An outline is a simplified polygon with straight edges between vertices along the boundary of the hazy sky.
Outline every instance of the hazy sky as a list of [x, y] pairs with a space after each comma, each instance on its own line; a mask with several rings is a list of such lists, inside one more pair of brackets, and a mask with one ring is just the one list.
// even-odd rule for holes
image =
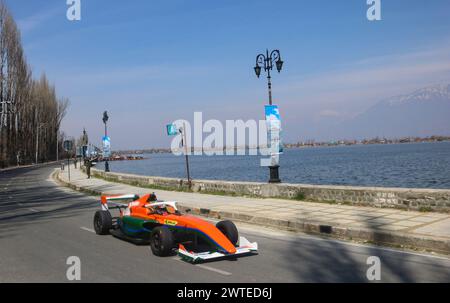
[[168, 147], [171, 139], [166, 136], [165, 124], [180, 118], [192, 120], [194, 111], [203, 111], [205, 119], [262, 119], [267, 98], [266, 79], [256, 79], [253, 69], [256, 55], [266, 49], [279, 48], [285, 64], [282, 74], [274, 74], [273, 81], [274, 102], [279, 105], [284, 127], [285, 142], [312, 139], [329, 139], [334, 136], [328, 122], [348, 119], [362, 112], [381, 99], [432, 84], [450, 82], [450, 1], [382, 0], [382, 21], [370, 22], [366, 19], [367, 0], [266, 1], [262, 0], [132, 0], [82, 0], [82, 21], [71, 22], [66, 19], [67, 0], [5, 0], [21, 30], [26, 55], [36, 77], [45, 70], [49, 79], [56, 84], [59, 95], [70, 98], [71, 106], [62, 128], [67, 134], [78, 137], [85, 126], [92, 141], [99, 144], [103, 131], [102, 114], [105, 109], [110, 112], [110, 131], [113, 149], [156, 147]]

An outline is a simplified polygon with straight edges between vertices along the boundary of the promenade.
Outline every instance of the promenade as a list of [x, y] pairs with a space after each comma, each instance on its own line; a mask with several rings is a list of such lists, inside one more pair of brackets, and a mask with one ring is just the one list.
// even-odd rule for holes
[[[284, 199], [236, 197], [184, 192], [160, 190], [154, 190], [160, 200], [178, 201], [181, 210], [191, 209], [191, 214], [214, 218], [227, 219], [279, 229], [310, 233], [328, 237], [399, 247], [417, 250], [424, 250], [444, 254], [450, 254], [450, 215], [445, 213], [420, 212], [395, 209], [308, 202]], [[138, 187], [119, 183], [111, 182], [96, 178], [87, 179], [86, 173], [71, 166], [71, 178], [69, 182], [67, 171], [55, 170], [53, 177], [61, 183], [74, 189], [95, 195], [108, 194], [122, 194], [131, 193], [141, 195], [152, 192], [152, 189]]]

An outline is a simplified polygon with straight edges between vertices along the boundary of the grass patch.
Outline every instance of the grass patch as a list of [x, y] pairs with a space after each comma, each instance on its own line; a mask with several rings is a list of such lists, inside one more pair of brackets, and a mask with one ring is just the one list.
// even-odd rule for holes
[[419, 207], [418, 211], [421, 212], [432, 212], [433, 210], [431, 207], [427, 206], [423, 206]]
[[[191, 188], [183, 187], [176, 187], [164, 186], [152, 184], [143, 184], [137, 181], [127, 181], [119, 180], [112, 178], [104, 177], [100, 175], [96, 175], [92, 177], [104, 180], [110, 182], [118, 183], [123, 184], [134, 186], [142, 188], [146, 188], [154, 190], [163, 190], [167, 191], [184, 192], [193, 193], [195, 192]], [[254, 195], [241, 195], [234, 192], [230, 192], [219, 190], [200, 190], [195, 193], [214, 195], [221, 196], [239, 197], [258, 198], [263, 199], [265, 198]], [[286, 199], [288, 198], [283, 198]]]
[[100, 179], [110, 182], [125, 184], [138, 187], [151, 189], [154, 190], [164, 190], [168, 191], [185, 192], [193, 192], [193, 190], [189, 188], [185, 187], [176, 187], [162, 186], [154, 184], [142, 184], [137, 181], [126, 182], [111, 178], [100, 176], [102, 175], [96, 175], [93, 177]]
[[[104, 180], [110, 182], [125, 184], [138, 187], [145, 188], [152, 190], [159, 190], [179, 192], [194, 193], [222, 196], [251, 198], [260, 199], [278, 199], [296, 201], [300, 201], [310, 203], [320, 203], [332, 205], [359, 206], [377, 208], [370, 204], [346, 201], [328, 200], [321, 200], [311, 196], [306, 199], [306, 195], [303, 191], [299, 190], [291, 197], [276, 196], [264, 197], [252, 194], [242, 194], [234, 192], [229, 192], [222, 190], [201, 190], [195, 191], [191, 188], [188, 188], [184, 182], [182, 187], [178, 186], [164, 186], [152, 184], [142, 184], [137, 181], [128, 181], [118, 180], [114, 178], [103, 177], [102, 175], [93, 174], [92, 177]], [[436, 212], [430, 206], [423, 206], [415, 211], [426, 212]], [[450, 213], [447, 209], [443, 211], [436, 211], [442, 213]], [[380, 206], [383, 208], [392, 208], [390, 207]], [[394, 207], [398, 210], [403, 208]]]
[[338, 202], [342, 205], [346, 205], [349, 206], [353, 205], [353, 203], [348, 201], [347, 201]]
[[295, 200], [300, 201], [304, 201], [306, 198], [306, 196], [304, 192], [300, 191], [298, 191], [293, 197], [292, 199]]
[[237, 193], [233, 192], [219, 191], [221, 190], [213, 191], [206, 190], [202, 191], [198, 191], [198, 193], [208, 194], [212, 195], [223, 196], [230, 196], [235, 197], [240, 196]]

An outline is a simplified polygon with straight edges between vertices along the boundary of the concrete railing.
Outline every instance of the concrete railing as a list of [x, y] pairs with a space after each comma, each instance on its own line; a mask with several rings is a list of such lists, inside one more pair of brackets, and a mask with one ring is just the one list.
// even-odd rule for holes
[[105, 172], [92, 167], [91, 172], [92, 176], [102, 178], [110, 181], [123, 183], [131, 185], [156, 189], [188, 191], [238, 196], [246, 196], [268, 198], [266, 197], [302, 200], [316, 202], [339, 203], [351, 205], [360, 205], [378, 207], [400, 208], [411, 210], [446, 212], [450, 211], [450, 190], [436, 189], [420, 189], [398, 188], [339, 186], [295, 184], [284, 183], [276, 184], [249, 182], [206, 180], [193, 180], [190, 189], [187, 181], [182, 179], [134, 175], [121, 173]]

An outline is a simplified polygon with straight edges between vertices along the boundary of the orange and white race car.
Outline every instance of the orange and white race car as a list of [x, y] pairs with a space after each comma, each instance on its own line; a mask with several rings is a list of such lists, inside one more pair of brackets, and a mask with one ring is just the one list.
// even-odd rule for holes
[[[140, 197], [136, 195], [114, 195], [101, 197], [101, 209], [96, 212], [93, 220], [95, 232], [100, 235], [111, 234], [116, 237], [136, 243], [149, 243], [153, 254], [159, 256], [167, 256], [177, 252], [182, 259], [191, 262], [197, 262], [220, 258], [234, 257], [256, 253], [258, 249], [257, 243], [252, 243], [243, 237], [239, 237], [237, 228], [232, 221], [221, 221], [214, 225], [197, 217], [181, 213], [177, 208], [175, 201], [158, 201], [154, 193]], [[110, 210], [119, 209], [119, 216], [113, 217]]]

